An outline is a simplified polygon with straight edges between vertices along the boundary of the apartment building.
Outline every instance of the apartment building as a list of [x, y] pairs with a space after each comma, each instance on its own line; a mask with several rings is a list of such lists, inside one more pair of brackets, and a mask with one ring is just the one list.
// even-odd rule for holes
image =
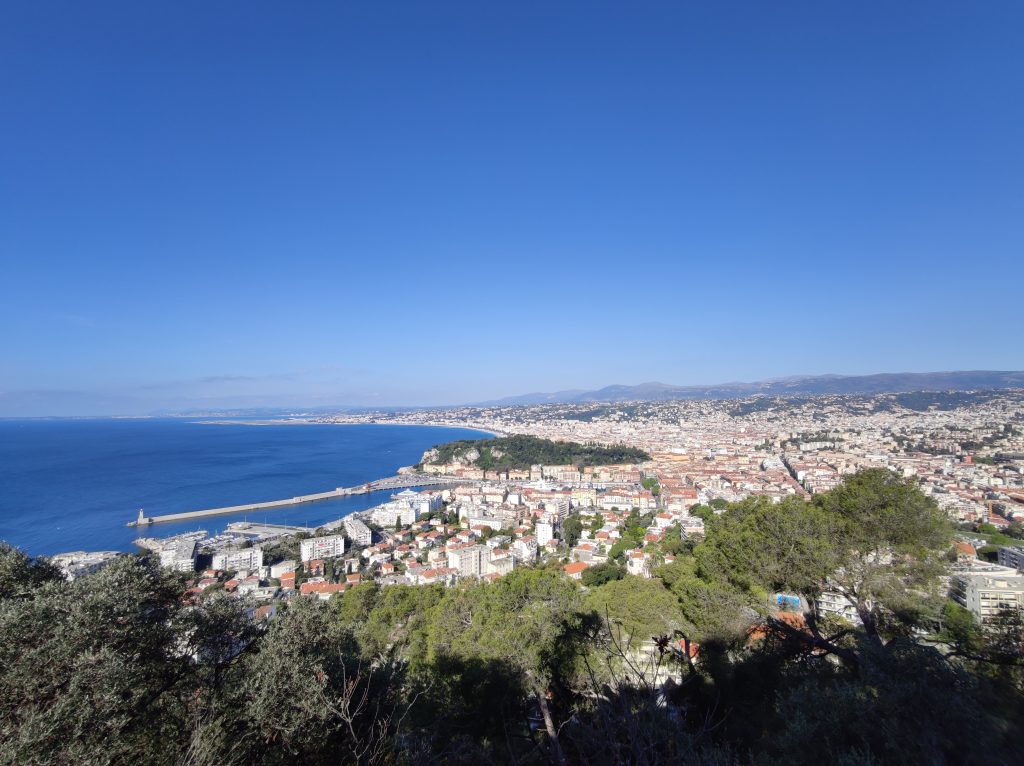
[[954, 575], [951, 581], [950, 595], [958, 603], [973, 613], [980, 622], [992, 622], [1001, 612], [1012, 609], [1020, 610], [1024, 608], [1024, 575], [1019, 570], [1006, 567], [991, 566], [982, 572], [965, 572]]
[[343, 522], [345, 533], [352, 543], [362, 546], [369, 546], [372, 542], [372, 531], [360, 520], [353, 517], [346, 517]]
[[214, 554], [212, 558], [212, 569], [226, 571], [255, 570], [261, 568], [263, 564], [263, 550], [259, 545], [248, 548], [221, 551]]
[[306, 562], [312, 559], [321, 559], [332, 558], [343, 555], [345, 551], [345, 538], [341, 535], [331, 535], [300, 540], [300, 557], [302, 562]]

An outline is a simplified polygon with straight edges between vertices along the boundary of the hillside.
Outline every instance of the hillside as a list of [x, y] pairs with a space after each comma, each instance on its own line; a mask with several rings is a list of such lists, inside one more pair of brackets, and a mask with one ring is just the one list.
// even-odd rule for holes
[[612, 385], [591, 391], [571, 390], [548, 393], [534, 393], [504, 398], [481, 404], [505, 406], [557, 403], [660, 401], [679, 399], [727, 399], [754, 396], [827, 395], [986, 390], [1024, 387], [1024, 371], [954, 371], [921, 373], [889, 373], [855, 376], [830, 375], [798, 376], [751, 382], [737, 382], [698, 386], [679, 386], [653, 382], [631, 385]]
[[647, 453], [638, 449], [619, 445], [613, 446], [587, 445], [571, 442], [555, 441], [529, 436], [510, 436], [506, 437], [475, 440], [464, 440], [438, 445], [424, 453], [421, 464], [435, 464], [461, 463], [484, 469], [490, 469], [499, 467], [525, 470], [534, 465], [567, 465], [586, 466], [641, 462], [651, 459]]

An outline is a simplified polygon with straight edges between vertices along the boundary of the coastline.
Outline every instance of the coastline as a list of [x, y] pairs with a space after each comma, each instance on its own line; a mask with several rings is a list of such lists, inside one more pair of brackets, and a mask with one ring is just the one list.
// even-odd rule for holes
[[[400, 480], [404, 477], [420, 476], [425, 478], [427, 474], [417, 474], [411, 466], [398, 466], [392, 475], [376, 479], [351, 487], [339, 487], [333, 490], [310, 493], [300, 493], [290, 498], [187, 511], [145, 518], [140, 510], [138, 520], [128, 521], [127, 527], [143, 529], [171, 521], [192, 520], [207, 517], [273, 510], [280, 508], [330, 499], [407, 488], [436, 488], [452, 483], [444, 480], [422, 484], [416, 483], [401, 487], [379, 487], [374, 485]], [[292, 419], [287, 421], [244, 420], [222, 421], [195, 421], [196, 425], [241, 425], [260, 426], [283, 425], [354, 425], [358, 426], [375, 425], [399, 427], [411, 426], [415, 427], [452, 428], [448, 425], [436, 424], [346, 423], [331, 422], [323, 423], [305, 419]], [[494, 432], [464, 428], [462, 430], [475, 430], [485, 435], [483, 439], [500, 436]], [[354, 511], [347, 515], [363, 514], [367, 511]]]
[[198, 425], [235, 425], [258, 426], [295, 425], [342, 425], [363, 426], [420, 427], [469, 430], [476, 431], [484, 435], [482, 438], [496, 438], [509, 435], [502, 432], [472, 424], [449, 422], [393, 422], [376, 420], [372, 421], [354, 420], [325, 420], [314, 418], [288, 418], [286, 419], [207, 419], [190, 421]]
[[[0, 538], [40, 556], [75, 550], [134, 550], [138, 533], [165, 536], [193, 530], [199, 518], [184, 518], [150, 527], [150, 532], [124, 526], [143, 508], [146, 516], [167, 516], [196, 510], [239, 506], [237, 513], [217, 514], [215, 526], [242, 519], [306, 526], [337, 519], [386, 501], [389, 490], [371, 488], [367, 494], [335, 496], [330, 488], [363, 486], [397, 474], [398, 469], [415, 464], [423, 452], [440, 443], [458, 439], [488, 439], [491, 431], [447, 425], [453, 432], [435, 431], [446, 426], [434, 423], [429, 433], [423, 425], [350, 423], [352, 429], [307, 429], [218, 429], [222, 435], [207, 436], [207, 429], [189, 429], [201, 421], [159, 418], [62, 418], [7, 423], [8, 450], [18, 443], [18, 459], [6, 460], [0, 471], [0, 481], [11, 490], [0, 502], [9, 513], [0, 514]], [[323, 492], [323, 501], [252, 509], [246, 507]], [[255, 420], [261, 425], [316, 425], [308, 420]], [[62, 478], [61, 484], [35, 481], [33, 472], [41, 470]], [[366, 425], [390, 425], [394, 428], [359, 429]], [[241, 421], [227, 421], [218, 425], [253, 424]], [[63, 499], [73, 493], [73, 508]]]

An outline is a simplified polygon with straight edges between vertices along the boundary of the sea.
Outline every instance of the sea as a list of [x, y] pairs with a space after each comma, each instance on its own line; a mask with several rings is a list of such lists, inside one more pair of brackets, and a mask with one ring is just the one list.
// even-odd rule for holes
[[200, 529], [215, 534], [237, 520], [314, 526], [388, 501], [391, 491], [331, 499], [253, 513], [214, 516], [201, 519], [133, 528], [126, 526], [142, 508], [147, 516], [267, 501], [352, 486], [396, 474], [397, 468], [414, 464], [432, 446], [454, 440], [485, 438], [488, 434], [476, 430], [423, 426], [313, 424], [289, 422], [236, 422], [146, 418], [142, 419], [0, 419], [0, 539], [38, 556], [72, 551], [137, 550], [133, 542], [139, 536], [165, 536]]

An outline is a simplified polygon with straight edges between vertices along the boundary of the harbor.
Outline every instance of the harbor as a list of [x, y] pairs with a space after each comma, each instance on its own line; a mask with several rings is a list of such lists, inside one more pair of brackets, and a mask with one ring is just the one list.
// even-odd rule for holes
[[285, 499], [160, 515], [147, 516], [141, 508], [136, 519], [127, 523], [127, 527], [143, 527], [155, 524], [184, 521], [220, 515], [258, 512], [336, 498], [391, 490], [465, 483], [466, 480], [440, 476], [425, 476], [414, 474], [401, 474], [350, 487], [342, 487], [323, 492], [301, 495]]

